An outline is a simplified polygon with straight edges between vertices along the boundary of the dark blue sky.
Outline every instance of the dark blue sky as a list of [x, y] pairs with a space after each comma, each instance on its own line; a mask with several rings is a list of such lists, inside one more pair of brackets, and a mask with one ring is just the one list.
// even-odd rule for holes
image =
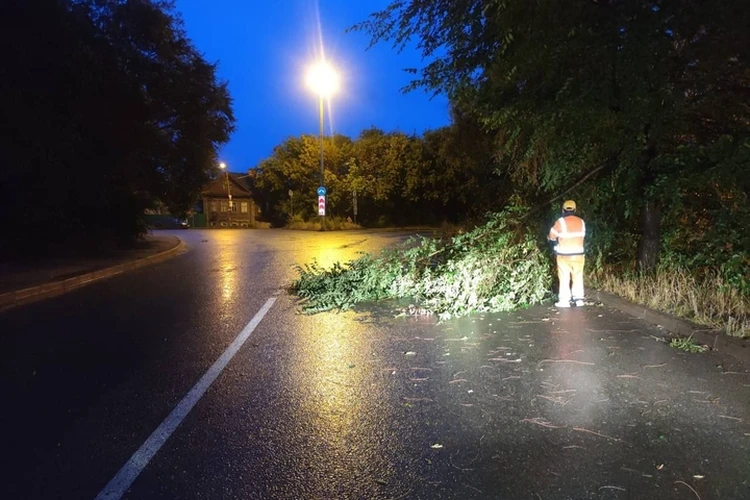
[[420, 134], [428, 129], [441, 127], [449, 122], [447, 99], [442, 96], [431, 99], [429, 94], [419, 90], [405, 95], [399, 91], [413, 78], [403, 68], [422, 66], [421, 58], [415, 49], [398, 53], [387, 42], [367, 50], [369, 38], [363, 33], [344, 33], [347, 28], [366, 19], [369, 14], [384, 8], [390, 0], [177, 0], [176, 5], [184, 20], [187, 34], [208, 61], [218, 62], [218, 77], [229, 82], [238, 126], [230, 141], [221, 151], [221, 158], [228, 163], [232, 171], [244, 171], [270, 155], [273, 148], [288, 137], [318, 132], [317, 98], [305, 85], [306, 68], [319, 56], [319, 19], [326, 59], [339, 69], [341, 88], [331, 101], [332, 122], [326, 114], [326, 133], [335, 132], [355, 137], [364, 129], [373, 126], [386, 130]]

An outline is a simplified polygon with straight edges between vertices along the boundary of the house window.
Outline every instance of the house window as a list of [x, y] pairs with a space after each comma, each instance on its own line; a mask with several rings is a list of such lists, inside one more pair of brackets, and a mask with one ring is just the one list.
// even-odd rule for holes
[[230, 201], [229, 203], [229, 207], [230, 211], [236, 213], [237, 211], [237, 202], [233, 201]]
[[227, 212], [227, 201], [223, 201], [223, 199], [220, 203], [221, 207], [221, 212]]
[[241, 213], [248, 213], [248, 202], [241, 202]]
[[217, 212], [218, 208], [218, 205], [216, 201], [214, 200], [210, 202], [210, 208], [211, 212]]

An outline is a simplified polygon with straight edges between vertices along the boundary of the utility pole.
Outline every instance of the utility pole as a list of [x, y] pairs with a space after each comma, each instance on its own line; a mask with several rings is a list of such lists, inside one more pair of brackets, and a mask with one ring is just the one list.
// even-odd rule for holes
[[358, 208], [357, 201], [357, 193], [356, 189], [354, 190], [353, 191], [353, 208], [354, 222], [356, 225], [357, 221]]
[[228, 219], [231, 227], [232, 200], [232, 197], [230, 187], [230, 183], [229, 178], [228, 171], [225, 171], [226, 175], [226, 182], [228, 198]]

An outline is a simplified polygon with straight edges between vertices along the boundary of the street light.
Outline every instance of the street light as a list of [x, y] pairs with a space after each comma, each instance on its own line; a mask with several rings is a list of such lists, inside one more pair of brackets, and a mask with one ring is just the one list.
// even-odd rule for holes
[[231, 211], [232, 197], [231, 193], [228, 173], [227, 166], [225, 162], [220, 162], [219, 165], [220, 169], [224, 170], [226, 175], [225, 179], [228, 197], [228, 207], [227, 205], [228, 213], [228, 220], [231, 227]]
[[[322, 61], [310, 68], [307, 77], [307, 83], [310, 89], [319, 96], [320, 159], [320, 185], [325, 191], [324, 176], [324, 99], [329, 97], [338, 90], [339, 84], [339, 79], [335, 70], [326, 61]], [[324, 228], [325, 216], [323, 211], [321, 226], [321, 231]]]

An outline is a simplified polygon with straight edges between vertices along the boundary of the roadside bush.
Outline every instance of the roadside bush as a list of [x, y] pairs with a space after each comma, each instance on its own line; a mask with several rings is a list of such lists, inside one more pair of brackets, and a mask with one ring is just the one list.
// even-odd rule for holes
[[292, 285], [291, 290], [302, 299], [303, 312], [312, 313], [335, 309], [349, 309], [358, 303], [389, 298], [410, 298], [442, 319], [477, 312], [505, 311], [538, 303], [550, 294], [551, 279], [548, 257], [540, 250], [534, 237], [514, 223], [515, 212], [505, 212], [491, 216], [489, 222], [469, 232], [454, 236], [445, 242], [425, 237], [413, 238], [397, 248], [384, 251], [377, 257], [367, 254], [345, 264], [337, 263], [330, 269], [323, 269], [316, 262], [296, 267], [300, 277]]
[[[321, 217], [306, 222], [301, 216], [294, 216], [284, 228], [298, 230], [321, 230]], [[341, 217], [325, 217], [324, 230], [342, 230], [361, 229], [360, 225], [349, 222]]]
[[592, 285], [648, 307], [689, 319], [697, 323], [725, 331], [729, 335], [741, 337], [750, 337], [750, 296], [747, 285], [750, 281], [747, 266], [742, 272], [734, 268], [731, 262], [721, 268], [704, 268], [700, 270], [688, 268], [676, 262], [665, 259], [654, 273], [622, 272], [618, 269], [604, 266], [593, 270], [589, 279]]

